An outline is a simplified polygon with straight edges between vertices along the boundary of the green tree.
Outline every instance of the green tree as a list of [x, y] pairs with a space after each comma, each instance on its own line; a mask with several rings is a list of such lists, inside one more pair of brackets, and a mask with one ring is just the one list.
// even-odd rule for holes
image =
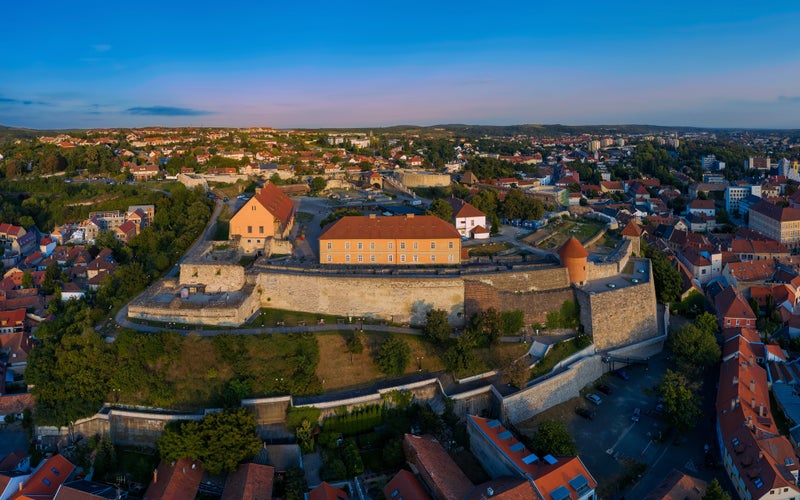
[[562, 421], [552, 421], [546, 421], [541, 423], [531, 439], [531, 443], [532, 451], [540, 456], [544, 456], [548, 454], [555, 456], [570, 456], [577, 455], [578, 450], [574, 440]]
[[316, 194], [324, 190], [327, 185], [327, 181], [323, 177], [317, 176], [312, 178], [310, 186], [311, 192]]
[[665, 409], [668, 414], [670, 423], [677, 429], [682, 432], [687, 431], [693, 427], [697, 419], [702, 414], [699, 405], [699, 399], [696, 393], [697, 387], [688, 380], [685, 375], [673, 371], [668, 369], [663, 376], [659, 387], [659, 391], [664, 401]]
[[347, 348], [351, 355], [350, 358], [350, 362], [353, 363], [353, 355], [362, 353], [364, 349], [364, 334], [362, 330], [354, 330], [351, 336], [347, 342]]
[[505, 336], [513, 335], [520, 331], [524, 326], [524, 322], [525, 316], [523, 310], [514, 310], [510, 311], [504, 311], [500, 313], [500, 318], [502, 334]]
[[717, 478], [713, 478], [711, 482], [708, 483], [708, 486], [706, 491], [701, 500], [731, 500], [731, 496], [726, 492], [722, 488]]
[[670, 349], [675, 355], [681, 365], [691, 368], [696, 367], [709, 367], [715, 364], [719, 360], [721, 353], [720, 348], [716, 341], [715, 337], [694, 324], [685, 324], [678, 330], [672, 333], [670, 337]]
[[381, 371], [388, 376], [398, 376], [402, 374], [409, 365], [411, 351], [408, 343], [399, 337], [393, 336], [383, 343], [377, 356], [376, 362]]
[[525, 388], [527, 383], [530, 379], [531, 372], [530, 367], [530, 361], [527, 355], [524, 356], [513, 361], [506, 367], [504, 374], [504, 381], [511, 384], [519, 389]]
[[204, 468], [212, 475], [233, 471], [241, 461], [252, 459], [261, 450], [261, 441], [256, 432], [255, 416], [247, 407], [209, 414], [200, 421], [191, 421], [168, 426], [158, 441], [159, 450], [163, 459], [171, 461], [186, 457], [202, 461]]
[[659, 250], [653, 247], [644, 245], [644, 255], [651, 260], [653, 276], [654, 277], [657, 299], [661, 302], [673, 302], [679, 299], [683, 285], [681, 276], [677, 269], [673, 267], [665, 254]]
[[308, 485], [306, 480], [304, 471], [298, 467], [290, 467], [285, 473], [283, 485], [283, 497], [287, 500], [303, 500], [308, 489]]
[[694, 321], [694, 325], [702, 331], [708, 335], [714, 336], [718, 333], [719, 329], [717, 318], [716, 316], [708, 312], [704, 312], [696, 317]]
[[313, 430], [313, 426], [308, 420], [304, 419], [299, 427], [295, 428], [295, 435], [299, 445], [303, 453], [312, 453], [314, 449]]
[[444, 199], [440, 198], [433, 201], [428, 211], [428, 215], [433, 215], [447, 222], [453, 222], [453, 214], [451, 205]]
[[499, 216], [494, 212], [490, 217], [490, 236], [497, 236], [499, 233], [501, 224]]
[[489, 216], [496, 215], [498, 206], [498, 197], [496, 191], [485, 189], [479, 191], [472, 196], [469, 202], [479, 210]]
[[426, 322], [423, 328], [423, 334], [436, 344], [445, 344], [449, 338], [452, 329], [449, 322], [447, 312], [441, 309], [431, 309], [426, 314]]
[[473, 350], [476, 345], [469, 334], [464, 334], [456, 339], [447, 349], [442, 356], [443, 361], [448, 372], [455, 374], [462, 374], [472, 369], [476, 362], [476, 356]]
[[33, 288], [34, 284], [32, 273], [28, 268], [23, 273], [21, 281], [21, 287], [25, 289], [29, 288]]

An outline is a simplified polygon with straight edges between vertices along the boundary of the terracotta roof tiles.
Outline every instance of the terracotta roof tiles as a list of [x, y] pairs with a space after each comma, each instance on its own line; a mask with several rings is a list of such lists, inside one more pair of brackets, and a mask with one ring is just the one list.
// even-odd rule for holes
[[363, 239], [449, 239], [453, 238], [460, 239], [460, 235], [453, 225], [435, 216], [412, 216], [346, 216], [326, 227], [320, 236], [319, 240], [350, 239], [358, 238]]

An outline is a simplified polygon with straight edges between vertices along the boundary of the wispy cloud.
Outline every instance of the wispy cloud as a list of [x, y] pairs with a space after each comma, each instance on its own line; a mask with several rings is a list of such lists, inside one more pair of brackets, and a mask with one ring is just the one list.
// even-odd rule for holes
[[96, 44], [91, 47], [97, 52], [106, 52], [111, 50], [112, 49], [112, 45], [108, 44]]
[[8, 104], [30, 106], [34, 105], [45, 106], [50, 106], [51, 104], [46, 102], [22, 99], [8, 98], [4, 97], [0, 97], [0, 104]]
[[134, 107], [126, 109], [125, 113], [133, 115], [167, 116], [197, 116], [212, 115], [217, 113], [212, 111], [184, 108], [164, 106], [152, 106], [148, 107]]

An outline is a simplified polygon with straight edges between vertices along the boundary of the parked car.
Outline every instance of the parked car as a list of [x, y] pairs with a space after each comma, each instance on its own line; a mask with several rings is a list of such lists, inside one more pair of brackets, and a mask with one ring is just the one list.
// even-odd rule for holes
[[624, 371], [624, 370], [621, 369], [614, 371], [614, 375], [621, 379], [626, 381], [630, 379], [629, 375]]
[[597, 395], [593, 393], [590, 393], [585, 396], [587, 400], [596, 405], [600, 405], [602, 403], [602, 399]]
[[605, 384], [601, 384], [597, 386], [597, 390], [605, 394], [605, 395], [609, 395], [612, 393], [612, 389], [607, 385]]
[[594, 416], [594, 412], [582, 407], [577, 407], [575, 410], [578, 415], [588, 420], [593, 420]]
[[634, 423], [639, 422], [641, 413], [641, 409], [639, 408], [635, 408], [635, 409], [632, 416], [631, 415], [631, 419]]

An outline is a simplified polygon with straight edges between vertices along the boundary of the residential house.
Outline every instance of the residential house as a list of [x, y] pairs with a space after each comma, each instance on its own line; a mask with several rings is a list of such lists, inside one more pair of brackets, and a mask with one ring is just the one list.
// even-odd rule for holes
[[10, 334], [24, 331], [25, 329], [26, 309], [15, 309], [11, 310], [0, 311], [0, 334]]
[[456, 229], [462, 237], [471, 238], [476, 238], [488, 237], [488, 231], [479, 231], [475, 233], [476, 228], [485, 230], [487, 226], [486, 215], [475, 207], [465, 201], [454, 197], [452, 197], [447, 200], [452, 209], [454, 224]]
[[702, 500], [707, 488], [707, 483], [700, 479], [677, 470], [673, 469], [661, 483], [657, 486], [655, 490], [649, 493], [644, 500]]
[[718, 319], [722, 328], [731, 327], [756, 328], [756, 318], [748, 302], [736, 288], [732, 286], [728, 286], [721, 291], [714, 299], [714, 307], [717, 312]]
[[114, 237], [118, 240], [124, 243], [128, 243], [133, 237], [137, 235], [137, 226], [132, 220], [128, 220], [114, 230]]
[[61, 485], [71, 479], [72, 474], [75, 470], [75, 466], [61, 455], [54, 455], [44, 461], [34, 473], [21, 485], [16, 493], [10, 496], [10, 500], [50, 500], [54, 499], [57, 492]]
[[352, 216], [344, 217], [325, 228], [319, 238], [321, 264], [374, 265], [454, 265], [460, 263], [461, 245], [461, 236], [454, 226], [435, 216], [416, 216], [412, 215], [384, 217], [372, 214], [368, 216]]
[[348, 500], [348, 495], [342, 490], [331, 485], [324, 481], [319, 485], [308, 492], [308, 500]]
[[531, 452], [520, 442], [499, 421], [468, 415], [467, 420], [467, 429], [470, 436], [470, 448], [483, 467], [492, 478], [511, 477], [520, 479], [530, 483], [539, 498], [586, 500], [595, 500], [597, 483], [579, 457], [554, 457], [550, 455], [539, 457]]
[[739, 497], [753, 499], [784, 499], [797, 498], [800, 493], [800, 489], [797, 485], [799, 467], [795, 451], [788, 439], [781, 434], [772, 415], [766, 370], [757, 364], [750, 343], [740, 341], [735, 354], [721, 364], [716, 407], [717, 417], [716, 421], [718, 442], [723, 465]]
[[272, 498], [273, 483], [275, 471], [274, 467], [252, 463], [240, 464], [234, 472], [228, 474], [221, 500], [230, 500], [249, 499], [258, 500], [262, 499], [267, 500]]
[[432, 498], [426, 491], [423, 485], [415, 475], [404, 469], [398, 472], [382, 489], [385, 498], [390, 499], [401, 498], [405, 500], [432, 500]]
[[294, 222], [295, 206], [291, 199], [272, 183], [268, 182], [252, 197], [241, 208], [231, 219], [229, 234], [231, 239], [236, 239], [241, 249], [246, 253], [255, 253], [265, 249], [268, 238], [285, 239], [288, 235]]
[[33, 348], [33, 341], [29, 332], [16, 332], [14, 333], [7, 333], [0, 335], [0, 365], [5, 361], [8, 371], [21, 375], [24, 373], [27, 363], [27, 358]]
[[85, 294], [84, 290], [75, 282], [67, 282], [62, 285], [61, 300], [64, 302], [74, 299], [79, 300], [83, 298]]
[[690, 202], [687, 209], [687, 213], [700, 215], [715, 216], [716, 212], [714, 200], [709, 200], [695, 199]]
[[159, 176], [160, 172], [158, 165], [154, 164], [146, 164], [144, 165], [131, 165], [129, 169], [135, 180], [140, 181], [144, 181], [156, 178]]
[[687, 267], [694, 279], [698, 280], [702, 286], [714, 279], [722, 275], [722, 254], [718, 251], [711, 251], [699, 250], [695, 247], [687, 246], [677, 255], [681, 262]]
[[779, 242], [769, 239], [758, 240], [746, 239], [737, 239], [731, 240], [729, 248], [742, 262], [775, 259], [788, 258], [791, 254], [788, 248]]
[[178, 498], [194, 498], [196, 494], [203, 476], [202, 463], [184, 458], [170, 464], [163, 459], [154, 472], [152, 481], [145, 492], [144, 500], [170, 500]]
[[403, 441], [405, 456], [413, 472], [417, 474], [435, 498], [442, 500], [463, 500], [473, 488], [473, 484], [437, 441], [429, 437], [406, 434]]

